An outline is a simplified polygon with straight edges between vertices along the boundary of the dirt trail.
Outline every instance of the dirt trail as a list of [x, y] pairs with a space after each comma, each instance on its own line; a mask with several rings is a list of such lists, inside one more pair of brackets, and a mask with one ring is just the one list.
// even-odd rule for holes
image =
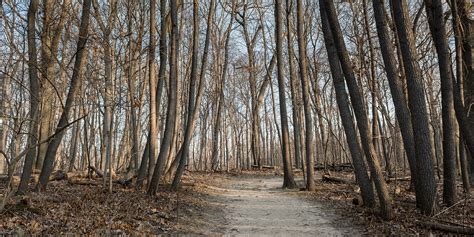
[[[214, 216], [208, 213], [203, 215], [215, 218], [210, 222], [215, 222], [219, 227], [217, 233], [232, 236], [288, 236], [292, 235], [297, 236], [358, 236], [364, 233], [360, 227], [353, 226], [350, 221], [338, 215], [330, 208], [300, 196], [296, 190], [281, 190], [282, 177], [268, 176], [259, 176], [255, 177], [226, 177], [215, 186], [205, 185], [208, 192], [212, 197], [210, 202], [220, 207], [221, 213], [215, 213], [216, 209], [211, 208], [209, 212], [214, 212]], [[216, 229], [208, 230], [200, 233], [207, 234], [216, 234]]]

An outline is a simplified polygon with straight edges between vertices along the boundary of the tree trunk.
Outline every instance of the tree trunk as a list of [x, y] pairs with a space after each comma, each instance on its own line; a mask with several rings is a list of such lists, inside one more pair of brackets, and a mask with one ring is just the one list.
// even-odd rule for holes
[[[54, 106], [54, 95], [58, 93], [55, 87], [55, 70], [54, 66], [58, 55], [58, 46], [61, 38], [61, 34], [64, 27], [66, 15], [70, 6], [70, 0], [64, 1], [59, 18], [59, 20], [55, 25], [54, 10], [55, 1], [48, 0], [44, 2], [43, 23], [43, 30], [41, 36], [41, 62], [40, 66], [41, 100], [41, 109], [39, 119], [39, 140], [41, 141], [49, 138], [52, 133], [52, 126], [54, 122], [55, 107]], [[38, 150], [36, 164], [35, 163], [36, 169], [41, 169], [44, 161], [49, 143], [43, 143], [39, 145]]]
[[438, 56], [441, 84], [442, 104], [443, 148], [443, 201], [449, 206], [453, 205], [456, 201], [456, 159], [455, 136], [455, 123], [453, 97], [453, 80], [452, 76], [450, 55], [446, 32], [445, 21], [443, 20], [444, 14], [441, 0], [424, 0], [430, 29]]
[[337, 51], [342, 70], [345, 77], [356, 119], [359, 130], [362, 146], [364, 150], [374, 183], [379, 197], [381, 213], [383, 218], [388, 220], [393, 217], [393, 211], [391, 205], [391, 199], [380, 167], [379, 160], [372, 142], [370, 138], [368, 124], [367, 113], [364, 105], [363, 98], [360, 87], [358, 86], [344, 41], [343, 35], [338, 21], [335, 8], [334, 3], [328, 0], [320, 0], [320, 6], [324, 4], [324, 8], [327, 14], [328, 20], [331, 30]]
[[[176, 120], [177, 90], [178, 86], [177, 71], [178, 50], [179, 46], [178, 37], [178, 16], [176, 0], [170, 0], [171, 26], [171, 35], [170, 56], [169, 58], [170, 62], [169, 95], [165, 129], [156, 165], [154, 167], [153, 175], [147, 191], [147, 195], [155, 195], [158, 187], [165, 163], [171, 148], [174, 134]], [[160, 6], [164, 6], [163, 2]]]
[[282, 10], [281, 4], [281, 0], [275, 0], [275, 19], [276, 23], [275, 28], [276, 52], [277, 64], [277, 76], [279, 93], [280, 111], [280, 115], [282, 131], [282, 155], [283, 161], [284, 177], [283, 188], [295, 188], [296, 184], [294, 180], [293, 173], [290, 160], [289, 137], [288, 120], [288, 115], [286, 105], [286, 100], [285, 89], [283, 60], [282, 43], [282, 25], [281, 14]]
[[434, 170], [433, 161], [432, 146], [430, 140], [430, 135], [428, 117], [425, 94], [423, 87], [422, 76], [416, 57], [416, 53], [413, 35], [411, 28], [411, 23], [407, 10], [407, 5], [405, 0], [399, 1], [392, 1], [393, 13], [403, 60], [403, 63], [407, 78], [408, 98], [415, 144], [417, 180], [415, 183], [415, 188], [418, 205], [424, 214], [429, 215], [435, 211], [436, 183], [433, 171]]
[[206, 35], [203, 52], [200, 73], [198, 91], [195, 99], [194, 97], [197, 75], [199, 33], [199, 26], [198, 1], [194, 0], [193, 3], [193, 28], [194, 26], [193, 35], [193, 46], [192, 61], [190, 85], [189, 90], [187, 123], [185, 129], [185, 134], [183, 139], [183, 143], [177, 154], [176, 158], [179, 162], [179, 164], [172, 185], [173, 189], [177, 189], [179, 185], [188, 158], [189, 148], [197, 117], [198, 117], [205, 85], [204, 77], [207, 66], [210, 36], [212, 28], [212, 21], [214, 14], [215, 4], [215, 0], [211, 0], [208, 13]]
[[[344, 82], [344, 79], [337, 54], [337, 50], [334, 44], [334, 41], [325, 10], [321, 7], [320, 11], [322, 23], [322, 29], [329, 62], [336, 95], [337, 104], [346, 136], [346, 140], [350, 150], [356, 178], [358, 184], [361, 190], [361, 194], [364, 205], [371, 208], [375, 206], [375, 196], [372, 183], [369, 177], [357, 136], [356, 129], [353, 122], [349, 104], [349, 99], [346, 90], [346, 86]], [[331, 130], [331, 125], [328, 126]]]
[[[402, 79], [399, 75], [397, 67], [397, 62], [394, 54], [395, 50], [391, 42], [389, 32], [387, 20], [384, 9], [384, 0], [373, 0], [373, 6], [375, 19], [379, 41], [388, 81], [397, 119], [400, 129], [406, 154], [408, 158], [409, 167], [413, 185], [416, 180], [416, 157], [412, 124], [410, 118], [410, 113], [404, 96]], [[399, 68], [403, 68], [401, 64]]]
[[218, 91], [217, 108], [216, 114], [216, 118], [214, 126], [212, 142], [212, 146], [211, 169], [215, 172], [218, 168], [218, 160], [219, 156], [218, 141], [218, 135], [220, 131], [221, 127], [221, 119], [224, 107], [224, 92], [226, 80], [227, 73], [227, 69], [229, 62], [229, 46], [230, 36], [234, 19], [234, 11], [235, 11], [234, 7], [235, 3], [233, 1], [232, 5], [233, 4], [230, 22], [226, 31], [226, 38], [224, 48], [224, 61], [223, 68], [221, 74], [221, 79]]
[[[156, 100], [155, 98], [156, 114], [159, 115], [160, 113], [161, 103], [161, 99], [165, 82], [166, 73], [167, 53], [167, 28], [168, 24], [166, 20], [166, 1], [160, 1], [160, 28], [159, 51], [160, 62], [158, 74], [158, 81], [156, 89]], [[137, 189], [141, 189], [146, 176], [149, 182], [153, 173], [151, 172], [155, 165], [156, 164], [148, 164], [149, 160], [149, 150], [150, 145], [151, 137], [148, 132], [147, 140], [138, 171], [136, 185], [135, 183]]]
[[301, 0], [297, 0], [297, 33], [298, 37], [299, 61], [299, 72], [301, 83], [303, 95], [303, 105], [305, 121], [305, 147], [306, 169], [306, 189], [309, 191], [315, 191], [314, 175], [314, 171], [313, 142], [312, 119], [310, 103], [309, 86], [309, 82], [307, 76], [308, 71], [307, 69], [306, 40], [304, 34], [303, 4]]
[[155, 92], [156, 94], [155, 72], [154, 68], [155, 60], [155, 55], [156, 39], [155, 41], [156, 33], [156, 0], [150, 0], [150, 11], [149, 22], [150, 38], [148, 52], [148, 67], [149, 71], [148, 78], [149, 85], [150, 113], [149, 118], [150, 122], [149, 131], [150, 138], [149, 153], [149, 165], [153, 164], [155, 160], [157, 145], [157, 133], [157, 125], [156, 97]]
[[29, 131], [27, 145], [27, 149], [29, 149], [26, 155], [20, 182], [18, 189], [18, 194], [24, 194], [27, 190], [30, 179], [34, 161], [37, 149], [36, 148], [38, 142], [37, 138], [38, 130], [39, 97], [39, 85], [37, 68], [38, 64], [37, 60], [36, 35], [36, 14], [38, 10], [39, 0], [32, 0], [28, 8], [27, 19], [28, 55], [29, 58], [28, 63], [30, 93], [30, 112], [29, 116], [30, 122], [28, 130]]

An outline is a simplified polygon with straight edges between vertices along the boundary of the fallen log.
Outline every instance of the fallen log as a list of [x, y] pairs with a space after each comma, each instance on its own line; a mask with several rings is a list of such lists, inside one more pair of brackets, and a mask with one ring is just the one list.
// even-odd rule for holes
[[101, 182], [97, 182], [96, 180], [92, 180], [79, 178], [74, 177], [69, 179], [68, 180], [68, 184], [75, 185], [87, 185], [91, 186], [100, 185]]
[[457, 234], [470, 235], [474, 235], [474, 227], [470, 226], [463, 225], [457, 224], [445, 224], [437, 222], [430, 221], [427, 221], [423, 222], [419, 222], [420, 225], [425, 226], [431, 229], [443, 231]]
[[405, 176], [403, 177], [391, 177], [385, 178], [385, 180], [388, 184], [389, 183], [396, 181], [410, 181], [411, 179], [411, 177], [409, 176]]
[[341, 178], [328, 175], [323, 175], [322, 177], [322, 181], [325, 182], [339, 183], [344, 184], [351, 184], [352, 182], [352, 181], [344, 179], [345, 178]]
[[351, 163], [344, 163], [335, 165], [329, 164], [326, 165], [319, 163], [315, 165], [314, 166], [314, 170], [318, 171], [323, 170], [340, 171], [352, 171], [353, 169], [353, 167]]
[[[276, 169], [275, 168], [275, 166], [272, 166], [264, 165], [260, 167], [263, 169], [272, 170]], [[251, 165], [251, 168], [254, 169], [258, 169], [261, 168], [257, 165]]]

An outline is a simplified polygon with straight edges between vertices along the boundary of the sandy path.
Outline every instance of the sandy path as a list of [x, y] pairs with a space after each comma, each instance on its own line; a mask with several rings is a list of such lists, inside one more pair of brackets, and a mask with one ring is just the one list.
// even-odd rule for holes
[[234, 177], [226, 178], [218, 187], [212, 186], [207, 186], [212, 193], [214, 203], [219, 201], [219, 206], [223, 207], [224, 213], [223, 212], [224, 222], [221, 218], [220, 227], [221, 231], [227, 236], [302, 236], [358, 236], [364, 234], [361, 229], [352, 225], [350, 221], [339, 216], [335, 212], [324, 206], [313, 201], [308, 201], [303, 198], [298, 196], [296, 190], [283, 190], [280, 188], [282, 183], [282, 177], [267, 176], [269, 177]]

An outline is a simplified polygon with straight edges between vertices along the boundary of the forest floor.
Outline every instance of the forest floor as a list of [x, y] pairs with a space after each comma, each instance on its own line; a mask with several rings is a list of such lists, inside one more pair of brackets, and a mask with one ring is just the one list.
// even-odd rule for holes
[[[199, 172], [185, 173], [181, 190], [177, 192], [169, 191], [167, 187], [161, 187], [157, 196], [149, 197], [143, 192], [136, 192], [134, 187], [114, 184], [114, 193], [103, 191], [101, 179], [65, 180], [50, 182], [47, 192], [39, 193], [32, 192], [25, 196], [15, 196], [10, 199], [5, 208], [0, 214], [0, 234], [126, 234], [136, 235], [147, 234], [169, 234], [225, 236], [246, 236], [250, 235], [267, 236], [309, 235], [338, 236], [382, 235], [407, 235], [444, 234], [446, 233], [432, 230], [422, 224], [428, 222], [436, 222], [474, 226], [474, 202], [473, 198], [460, 193], [457, 205], [448, 209], [441, 205], [435, 216], [428, 218], [422, 215], [416, 210], [413, 192], [406, 191], [408, 187], [408, 181], [389, 182], [389, 187], [393, 198], [395, 217], [392, 221], [382, 221], [374, 210], [362, 207], [355, 202], [359, 195], [350, 172], [333, 172], [332, 176], [347, 181], [343, 183], [331, 182], [322, 179], [321, 172], [316, 172], [316, 192], [304, 192], [297, 190], [281, 190], [282, 178], [276, 171], [258, 172], [253, 171], [234, 173], [209, 173]], [[0, 183], [0, 201], [5, 196], [5, 183]], [[303, 187], [303, 180], [297, 176], [299, 186]]]

